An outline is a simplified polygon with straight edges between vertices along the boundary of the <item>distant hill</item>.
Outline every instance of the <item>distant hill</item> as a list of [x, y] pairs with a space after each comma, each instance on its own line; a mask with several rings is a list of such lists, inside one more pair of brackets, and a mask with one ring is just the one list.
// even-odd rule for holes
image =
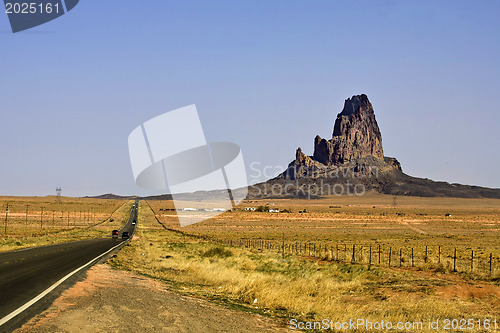
[[117, 195], [110, 193], [106, 194], [104, 194], [96, 196], [86, 196], [83, 198], [87, 198], [104, 199], [119, 199], [128, 200], [137, 198], [137, 196], [123, 196]]

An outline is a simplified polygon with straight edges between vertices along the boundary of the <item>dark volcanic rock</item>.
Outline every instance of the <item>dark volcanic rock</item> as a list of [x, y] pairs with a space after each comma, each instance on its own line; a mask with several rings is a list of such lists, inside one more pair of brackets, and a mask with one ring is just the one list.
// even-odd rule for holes
[[[296, 158], [280, 176], [250, 188], [249, 197], [271, 196], [282, 197], [305, 197], [310, 198], [333, 194], [348, 194], [353, 191], [362, 189], [364, 191], [373, 190], [383, 193], [394, 195], [464, 197], [477, 198], [500, 198], [500, 189], [492, 189], [466, 185], [452, 184], [413, 177], [403, 173], [400, 162], [395, 158], [383, 156], [381, 133], [375, 118], [374, 109], [365, 94], [355, 96], [346, 100], [342, 112], [338, 114], [334, 126], [332, 139], [328, 140], [316, 135], [314, 142], [314, 156], [308, 156], [303, 153], [301, 147], [297, 149]], [[273, 187], [287, 190], [280, 193], [270, 193], [266, 190]]]
[[296, 160], [298, 164], [308, 165], [309, 161], [310, 158], [303, 153], [300, 147], [299, 147], [296, 152]]
[[402, 169], [400, 163], [396, 158], [390, 157], [385, 157], [384, 155], [384, 160], [386, 164], [393, 166], [394, 168], [400, 171], [402, 171]]
[[334, 126], [332, 139], [327, 140], [317, 135], [314, 141], [314, 153], [312, 157], [306, 156], [299, 147], [294, 160], [281, 177], [290, 179], [315, 177], [319, 174], [327, 172], [327, 168], [339, 167], [345, 170], [352, 169], [356, 172], [367, 167], [367, 160], [378, 169], [391, 172], [393, 170], [401, 171], [401, 165], [396, 159], [383, 156], [382, 139], [372, 105], [365, 94], [354, 96], [346, 100], [342, 112], [337, 115]]
[[333, 161], [334, 148], [333, 144], [329, 141], [320, 137], [318, 134], [315, 138], [314, 145], [314, 152], [313, 156], [314, 160], [315, 160], [323, 164], [328, 165], [333, 164], [332, 159]]
[[368, 156], [373, 156], [383, 160], [383, 151], [381, 134], [375, 116], [373, 108], [366, 95], [358, 95], [346, 100], [342, 112], [338, 114], [335, 122], [332, 139], [328, 140], [316, 136], [315, 141], [313, 158], [317, 161], [327, 165], [343, 164], [353, 160]]
[[305, 155], [300, 147], [296, 150], [296, 157], [294, 161], [290, 163], [287, 170], [283, 173], [287, 175], [286, 178], [293, 179], [299, 178], [308, 177], [310, 170], [316, 170], [321, 164], [309, 156]]

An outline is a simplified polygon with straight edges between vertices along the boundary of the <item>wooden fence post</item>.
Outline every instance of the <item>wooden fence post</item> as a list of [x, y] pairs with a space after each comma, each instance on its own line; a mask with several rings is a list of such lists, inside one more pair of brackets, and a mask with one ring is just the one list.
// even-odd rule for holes
[[355, 263], [355, 244], [353, 244], [352, 256], [351, 263]]
[[285, 256], [285, 233], [283, 233], [282, 244], [282, 257], [284, 260]]
[[492, 253], [490, 253], [489, 262], [489, 272], [491, 276], [492, 270]]
[[392, 251], [392, 247], [390, 247], [389, 254], [389, 259], [388, 264], [389, 262], [389, 267], [391, 267], [391, 259]]
[[411, 257], [412, 263], [412, 267], [414, 267], [414, 250], [412, 247], [411, 252]]
[[369, 266], [371, 266], [372, 254], [372, 247], [370, 244], [369, 253]]
[[380, 266], [381, 262], [381, 247], [379, 243], [378, 248], [378, 263]]
[[453, 272], [456, 272], [456, 247], [454, 250], [453, 266]]
[[438, 263], [441, 263], [441, 246], [438, 246]]
[[400, 267], [402, 267], [402, 250], [400, 247]]
[[471, 250], [471, 274], [473, 270], [473, 264], [474, 252], [475, 251]]

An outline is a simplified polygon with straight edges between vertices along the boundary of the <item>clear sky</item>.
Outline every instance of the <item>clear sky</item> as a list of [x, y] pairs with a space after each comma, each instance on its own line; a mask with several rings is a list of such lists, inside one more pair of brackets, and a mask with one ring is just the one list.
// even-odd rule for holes
[[[25, 32], [12, 35], [6, 14], [0, 13], [1, 68], [0, 79], [0, 195], [55, 195], [55, 188], [61, 185], [64, 195], [82, 196], [106, 193], [129, 194], [156, 194], [135, 186], [128, 155], [127, 138], [130, 132], [141, 123], [164, 112], [196, 103], [208, 141], [229, 141], [240, 144], [247, 165], [284, 167], [292, 160], [298, 146], [311, 156], [315, 134], [330, 138], [335, 118], [342, 108], [344, 99], [364, 92], [372, 102], [382, 135], [385, 155], [398, 158], [405, 172], [413, 176], [499, 188], [500, 103], [498, 99], [500, 88], [500, 1], [305, 1], [165, 1], [82, 0], [72, 11], [58, 19]], [[257, 173], [248, 167], [251, 181]]]

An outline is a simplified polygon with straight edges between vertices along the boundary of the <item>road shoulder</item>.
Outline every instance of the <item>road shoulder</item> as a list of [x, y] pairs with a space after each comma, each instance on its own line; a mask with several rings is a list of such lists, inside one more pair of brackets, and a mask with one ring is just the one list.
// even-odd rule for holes
[[202, 299], [177, 294], [166, 289], [165, 285], [159, 281], [130, 272], [115, 270], [104, 264], [98, 264], [88, 270], [86, 279], [77, 283], [57, 298], [50, 308], [33, 318], [22, 327], [15, 331], [16, 333], [27, 332], [123, 332], [127, 331], [142, 332], [283, 332], [290, 331], [283, 327], [284, 323], [278, 323], [272, 319], [255, 314], [232, 310]]

